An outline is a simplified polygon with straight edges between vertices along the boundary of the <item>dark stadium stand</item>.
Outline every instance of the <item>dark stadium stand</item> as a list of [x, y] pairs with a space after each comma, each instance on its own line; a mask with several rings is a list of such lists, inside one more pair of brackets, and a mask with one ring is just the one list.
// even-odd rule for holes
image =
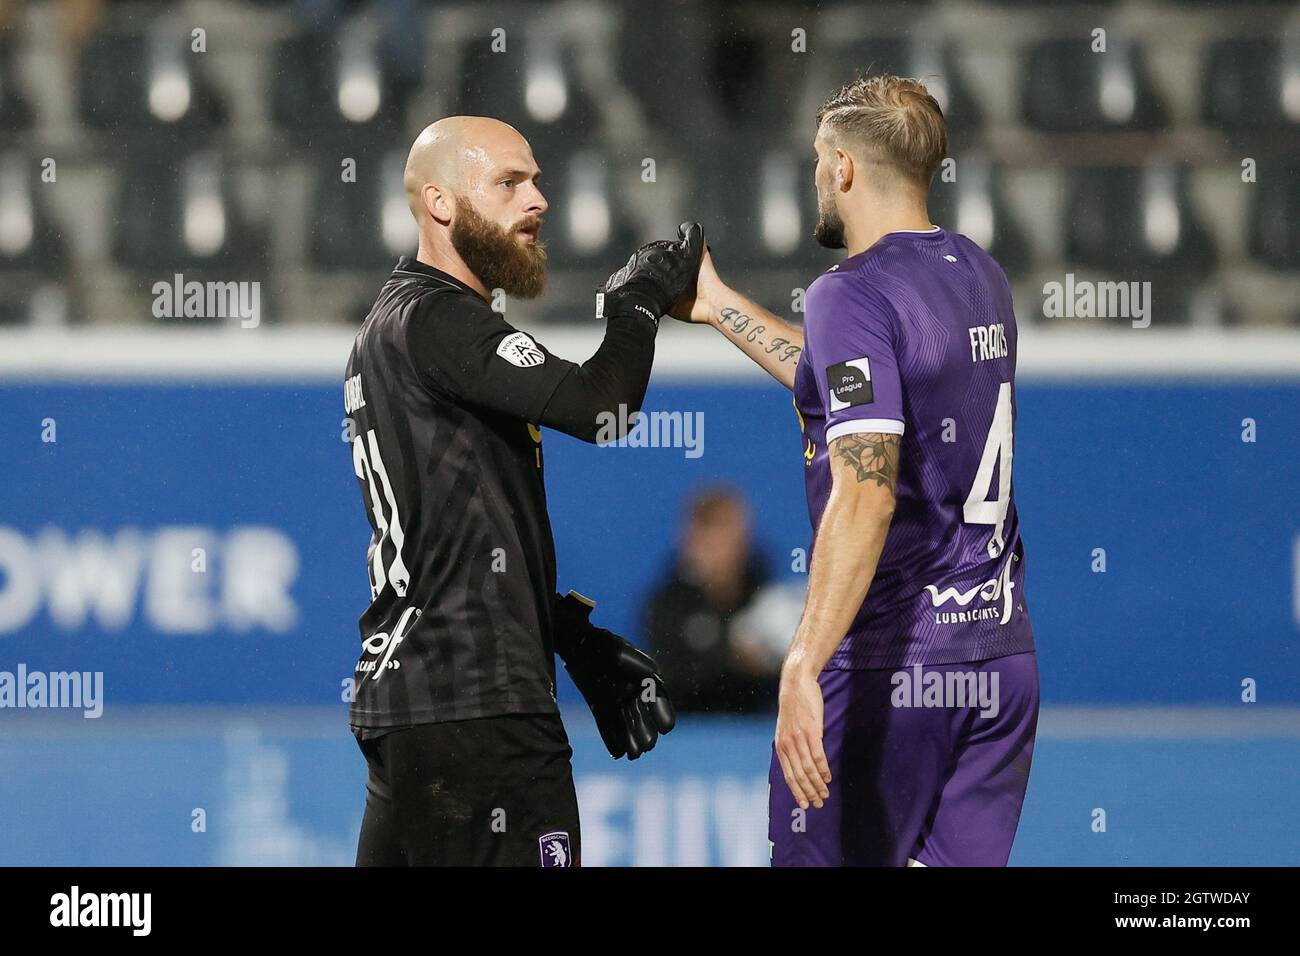
[[149, 130], [173, 130], [190, 137], [216, 131], [226, 120], [225, 112], [201, 65], [203, 61], [190, 55], [187, 36], [168, 30], [153, 30], [146, 34], [103, 34], [93, 39], [82, 53], [78, 71], [80, 114], [85, 125], [109, 133], [139, 133]]
[[1108, 36], [1106, 53], [1093, 53], [1087, 33], [1075, 37], [1045, 41], [1029, 50], [1022, 84], [1024, 121], [1040, 131], [1072, 133], [1164, 130], [1168, 124], [1167, 108], [1149, 80], [1141, 47], [1119, 36]]
[[16, 82], [15, 44], [10, 37], [0, 34], [0, 128], [8, 132], [25, 132], [30, 128], [32, 121], [31, 109]]
[[1203, 117], [1206, 123], [1226, 131], [1237, 133], [1276, 133], [1300, 129], [1300, 97], [1294, 87], [1300, 74], [1300, 44], [1293, 42], [1286, 47], [1270, 36], [1220, 39], [1209, 47], [1206, 57], [1202, 88]]
[[[266, 275], [267, 239], [260, 228], [246, 220], [235, 197], [231, 166], [217, 151], [205, 151], [189, 154], [178, 160], [171, 156], [141, 157], [126, 165], [119, 190], [114, 221], [113, 252], [115, 261], [132, 274], [138, 290], [148, 291], [156, 281], [172, 282], [174, 274], [181, 273], [186, 281], [262, 281]], [[167, 321], [184, 321], [184, 316], [170, 316]]]
[[1016, 278], [1029, 266], [1029, 248], [1027, 239], [1009, 210], [1002, 184], [1001, 169], [981, 159], [960, 157], [956, 159], [957, 176], [953, 182], [946, 182], [938, 175], [931, 188], [930, 203], [931, 219], [971, 238], [993, 255], [1010, 277]]
[[305, 32], [286, 38], [275, 47], [271, 81], [271, 99], [273, 120], [282, 130], [344, 143], [354, 136], [398, 136], [404, 125], [404, 113], [409, 92], [386, 65], [375, 46], [347, 40], [350, 34]]
[[621, 191], [616, 184], [620, 177], [620, 165], [599, 143], [580, 147], [575, 144], [571, 151], [550, 157], [541, 183], [551, 208], [545, 215], [548, 253], [557, 262], [579, 265], [597, 271], [625, 256], [638, 244], [639, 236]]
[[[518, 128], [532, 143], [535, 153], [551, 153], [572, 143], [575, 133], [585, 137], [599, 132], [599, 114], [593, 92], [586, 87], [576, 63], [577, 55], [572, 46], [546, 29], [529, 30], [507, 42], [506, 53], [493, 52], [491, 35], [476, 37], [465, 43], [458, 52], [458, 90], [450, 111], [463, 114], [499, 116]], [[518, 45], [519, 55], [510, 55], [511, 42]]]
[[[1075, 267], [1189, 277], [1225, 300], [1222, 315], [1292, 317], [1277, 284], [1259, 309], [1260, 284], [1241, 279], [1271, 269], [1285, 283], [1300, 265], [1300, 200], [1292, 158], [1300, 141], [1300, 44], [1288, 39], [1282, 4], [1252, 2], [1248, 19], [1233, 13], [1242, 5], [1191, 0], [1151, 5], [1128, 2], [1047, 4], [1013, 0], [977, 4], [881, 3], [879, 17], [849, 3], [815, 7], [674, 2], [656, 16], [633, 0], [597, 4], [470, 2], [427, 5], [418, 23], [393, 23], [393, 6], [378, 1], [319, 5], [309, 21], [293, 3], [265, 1], [231, 5], [210, 25], [207, 52], [192, 52], [188, 24], [158, 14], [164, 6], [124, 1], [74, 37], [59, 17], [16, 18], [0, 29], [0, 127], [10, 148], [21, 145], [25, 176], [9, 175], [0, 189], [32, 224], [9, 227], [22, 241], [0, 239], [0, 279], [7, 302], [22, 299], [32, 265], [136, 288], [140, 270], [258, 267], [267, 273], [290, 321], [353, 321], [381, 271], [411, 242], [398, 170], [412, 137], [426, 122], [453, 112], [488, 113], [514, 123], [531, 140], [551, 206], [544, 231], [553, 275], [546, 301], [522, 305], [533, 317], [587, 315], [591, 290], [640, 243], [690, 216], [704, 221], [721, 265], [740, 286], [772, 292], [777, 308], [837, 258], [809, 240], [817, 214], [809, 139], [816, 107], [838, 86], [867, 68], [921, 76], [944, 105], [958, 178], [933, 184], [933, 219], [986, 245], [1027, 293]], [[296, 276], [327, 274], [339, 283], [338, 292], [309, 300]], [[83, 206], [98, 214], [75, 218], [86, 239], [41, 252]], [[149, 318], [99, 297], [88, 321]], [[40, 182], [41, 162], [58, 159], [58, 185]], [[1106, 21], [1107, 52], [1092, 52], [1091, 30]], [[1243, 156], [1258, 161], [1258, 183], [1241, 182]], [[357, 161], [356, 183], [339, 178], [345, 158]], [[506, 29], [506, 51], [493, 52], [493, 29]], [[656, 164], [653, 182], [641, 176], [647, 158]], [[238, 186], [246, 177], [260, 186], [249, 196]], [[12, 322], [31, 311], [5, 307]]]
[[63, 274], [67, 263], [66, 244], [62, 235], [46, 208], [46, 199], [39, 185], [39, 171], [21, 151], [10, 151], [0, 155], [0, 269], [3, 273], [32, 271], [55, 279]]
[[1286, 168], [1269, 169], [1255, 186], [1254, 200], [1250, 222], [1249, 247], [1251, 255], [1267, 266], [1279, 270], [1300, 270], [1300, 167], [1293, 164]]
[[1067, 209], [1066, 256], [1074, 268], [1101, 270], [1109, 280], [1150, 282], [1152, 300], [1158, 305], [1161, 325], [1189, 324], [1196, 320], [1197, 310], [1206, 307], [1201, 293], [1210, 288], [1207, 280], [1216, 266], [1217, 256], [1208, 233], [1187, 196], [1188, 171], [1162, 164], [1145, 167], [1089, 168], [1079, 171], [1072, 185]]
[[1153, 165], [1145, 167], [1089, 168], [1079, 171], [1071, 188], [1066, 225], [1067, 256], [1075, 263], [1101, 269], [1159, 271], [1195, 280], [1208, 274], [1215, 267], [1216, 255], [1208, 235], [1188, 198], [1187, 170], [1164, 165]]
[[402, 184], [402, 172], [406, 157], [404, 149], [385, 153], [376, 148], [362, 152], [357, 158], [356, 182], [344, 181], [338, 155], [322, 152], [313, 157], [312, 170], [314, 176], [310, 243], [311, 265], [319, 270], [354, 270], [374, 274], [389, 266], [410, 247], [414, 230]]
[[783, 268], [814, 275], [831, 265], [839, 256], [815, 245], [810, 239], [818, 217], [816, 195], [812, 183], [815, 160], [810, 145], [800, 152], [791, 147], [775, 147], [761, 134], [729, 138], [700, 159], [698, 185], [690, 208], [703, 210], [697, 214], [709, 227], [710, 244], [729, 262], [747, 262], [769, 269]]
[[47, 198], [40, 187], [38, 167], [22, 151], [13, 150], [0, 153], [0, 325], [12, 325], [36, 321], [63, 297], [59, 289], [68, 277], [68, 244], [57, 222], [47, 208]]

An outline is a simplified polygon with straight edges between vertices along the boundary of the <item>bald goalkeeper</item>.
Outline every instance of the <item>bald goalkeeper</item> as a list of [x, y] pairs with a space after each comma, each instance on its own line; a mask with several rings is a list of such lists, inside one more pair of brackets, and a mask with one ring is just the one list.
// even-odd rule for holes
[[[541, 295], [547, 259], [540, 233], [548, 204], [538, 186], [540, 172], [527, 141], [509, 125], [486, 117], [448, 117], [424, 129], [411, 148], [404, 184], [419, 231], [418, 254], [400, 259], [356, 337], [346, 370], [344, 404], [353, 426], [352, 460], [372, 534], [366, 558], [372, 600], [360, 620], [361, 647], [349, 720], [368, 765], [367, 797], [356, 864], [576, 866], [582, 852], [569, 742], [555, 704], [556, 653], [589, 703], [611, 757], [637, 758], [673, 727], [673, 711], [653, 661], [623, 639], [590, 623], [590, 601], [556, 594], [556, 561], [543, 484], [542, 426], [595, 442], [602, 414], [640, 408], [648, 381], [659, 319], [694, 285], [704, 244], [699, 225], [683, 226], [681, 240], [645, 245], [602, 286], [596, 301], [607, 325], [600, 349], [581, 366], [557, 357], [527, 333], [512, 327], [491, 303]], [[593, 509], [614, 502], [596, 480], [589, 491]]]

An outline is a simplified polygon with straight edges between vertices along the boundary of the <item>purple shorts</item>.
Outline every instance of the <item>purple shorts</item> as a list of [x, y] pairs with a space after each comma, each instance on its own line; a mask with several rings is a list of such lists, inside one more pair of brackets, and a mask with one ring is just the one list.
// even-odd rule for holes
[[819, 677], [825, 703], [823, 745], [831, 770], [830, 795], [822, 807], [800, 811], [788, 787], [774, 750], [769, 777], [769, 835], [773, 866], [904, 866], [911, 861], [927, 866], [1003, 866], [1007, 863], [1022, 807], [1030, 769], [1039, 708], [1036, 654], [1030, 651], [978, 662], [871, 670], [824, 670]]

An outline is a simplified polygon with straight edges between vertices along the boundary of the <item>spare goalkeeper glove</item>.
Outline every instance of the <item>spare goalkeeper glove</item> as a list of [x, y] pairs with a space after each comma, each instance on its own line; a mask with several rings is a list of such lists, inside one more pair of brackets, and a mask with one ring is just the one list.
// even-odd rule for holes
[[655, 662], [629, 642], [608, 630], [592, 625], [589, 618], [595, 603], [571, 590], [563, 599], [557, 596], [555, 619], [556, 649], [571, 677], [590, 707], [605, 745], [614, 759], [626, 755], [632, 761], [655, 747], [658, 735], [669, 733], [675, 724], [675, 715]]

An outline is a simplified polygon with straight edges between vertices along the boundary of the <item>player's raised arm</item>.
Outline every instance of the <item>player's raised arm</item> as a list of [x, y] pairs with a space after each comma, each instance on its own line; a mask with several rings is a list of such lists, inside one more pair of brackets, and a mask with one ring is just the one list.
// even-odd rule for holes
[[706, 246], [700, 266], [693, 297], [683, 298], [670, 314], [683, 321], [712, 325], [743, 352], [786, 387], [793, 389], [795, 372], [804, 344], [803, 330], [779, 318], [769, 311], [729, 287], [719, 278]]
[[445, 300], [428, 296], [417, 305], [418, 320], [411, 323], [407, 338], [412, 363], [428, 387], [474, 406], [556, 429], [588, 442], [596, 442], [603, 420], [626, 423], [641, 407], [651, 371], [658, 320], [693, 283], [705, 240], [698, 224], [683, 224], [681, 240], [650, 243], [635, 252], [626, 265], [603, 285], [603, 312], [607, 322], [605, 338], [590, 359], [579, 365], [552, 354], [542, 343], [510, 324], [480, 297], [466, 295], [455, 302], [456, 319], [442, 322], [431, 317], [435, 307], [446, 307]]
[[647, 243], [635, 252], [624, 267], [610, 276], [597, 294], [598, 313], [607, 320], [606, 334], [599, 349], [585, 364], [570, 366], [541, 412], [538, 422], [594, 444], [603, 420], [628, 423], [641, 406], [651, 371], [654, 339], [660, 318], [694, 287], [705, 244], [703, 230], [698, 223], [683, 223], [679, 228], [680, 240]]
[[791, 791], [803, 809], [810, 804], [820, 808], [829, 794], [830, 770], [822, 747], [823, 701], [817, 677], [846, 634], [869, 589], [892, 520], [902, 435], [857, 431], [832, 440], [828, 445], [832, 487], [818, 530], [805, 610], [782, 671], [779, 713], [774, 746]]

